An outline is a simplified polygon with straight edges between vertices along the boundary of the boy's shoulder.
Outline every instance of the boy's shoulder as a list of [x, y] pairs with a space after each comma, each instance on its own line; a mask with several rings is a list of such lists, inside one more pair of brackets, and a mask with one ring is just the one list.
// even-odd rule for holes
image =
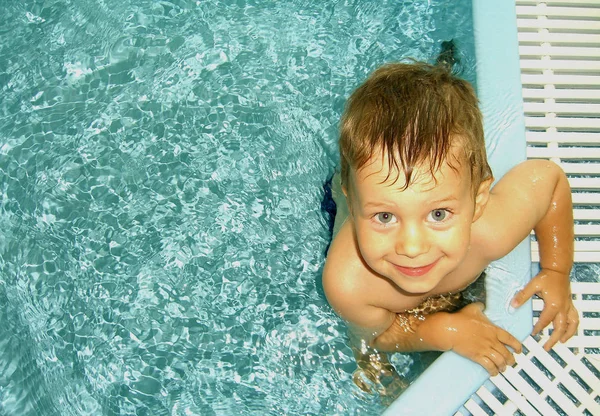
[[550, 200], [555, 186], [558, 166], [545, 160], [529, 160], [519, 164], [508, 171], [491, 189], [488, 202], [481, 217], [473, 224], [472, 235], [472, 244], [474, 248], [478, 248], [481, 255], [491, 261], [496, 260], [504, 256], [514, 249], [523, 239], [527, 238], [548, 209]]
[[395, 315], [391, 310], [392, 301], [382, 299], [390, 294], [391, 284], [384, 279], [374, 275], [364, 263], [359, 253], [350, 221], [346, 221], [335, 237], [329, 249], [323, 273], [323, 287], [329, 303], [340, 316], [352, 324], [363, 327], [376, 328], [382, 325], [389, 325], [390, 314]]
[[398, 313], [418, 306], [419, 300], [413, 296], [406, 296], [389, 280], [377, 274], [366, 265], [361, 255], [355, 238], [351, 220], [347, 220], [342, 226], [332, 242], [327, 257], [323, 273], [323, 287], [328, 300], [337, 312], [348, 320], [352, 321], [348, 315], [365, 315], [370, 313], [375, 314]]
[[364, 280], [364, 266], [358, 252], [352, 228], [349, 221], [346, 221], [340, 228], [330, 245], [323, 273], [323, 283], [325, 291], [328, 297], [332, 293], [342, 292], [346, 295], [352, 295], [356, 293], [360, 293]]

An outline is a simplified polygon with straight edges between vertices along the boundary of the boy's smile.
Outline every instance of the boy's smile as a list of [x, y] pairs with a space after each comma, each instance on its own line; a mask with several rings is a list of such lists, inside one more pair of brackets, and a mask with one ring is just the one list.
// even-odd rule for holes
[[[422, 294], [433, 291], [443, 279], [459, 267], [468, 254], [471, 234], [471, 225], [475, 219], [475, 206], [469, 170], [455, 161], [454, 169], [445, 161], [432, 177], [428, 163], [413, 170], [413, 182], [404, 190], [405, 177], [394, 169], [390, 172], [387, 158], [382, 158], [380, 154], [358, 171], [352, 171], [349, 183], [348, 195], [358, 246], [364, 261], [374, 272], [387, 278], [407, 293]], [[451, 160], [457, 160], [450, 155]]]
[[406, 267], [393, 264], [399, 271], [405, 275], [409, 276], [416, 277], [422, 276], [428, 273], [437, 263], [437, 261], [428, 265], [417, 267]]

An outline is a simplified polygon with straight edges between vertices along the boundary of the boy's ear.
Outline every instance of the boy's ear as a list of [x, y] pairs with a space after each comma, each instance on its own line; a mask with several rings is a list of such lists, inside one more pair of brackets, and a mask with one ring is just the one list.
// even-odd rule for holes
[[477, 193], [475, 197], [475, 208], [473, 222], [477, 221], [483, 213], [488, 202], [490, 195], [491, 186], [493, 181], [493, 176], [481, 182], [478, 189]]
[[351, 201], [349, 200], [349, 196], [346, 185], [342, 185], [342, 187], [341, 188], [346, 200], [346, 204], [348, 211], [348, 213], [351, 217], [353, 213]]

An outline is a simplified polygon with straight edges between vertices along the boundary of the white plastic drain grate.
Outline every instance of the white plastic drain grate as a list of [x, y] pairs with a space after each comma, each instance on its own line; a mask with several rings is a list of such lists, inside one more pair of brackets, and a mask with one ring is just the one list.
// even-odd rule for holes
[[[548, 416], [555, 415], [600, 415], [600, 356], [592, 352], [599, 348], [599, 338], [596, 334], [600, 328], [600, 295], [597, 291], [600, 287], [598, 283], [573, 283], [573, 292], [576, 303], [581, 311], [586, 311], [577, 334], [565, 344], [557, 344], [549, 354], [541, 347], [549, 337], [549, 329], [544, 330], [538, 341], [530, 336], [524, 343], [524, 353], [516, 356], [517, 362], [516, 366], [508, 369], [502, 374], [492, 378], [467, 402], [457, 415], [511, 415], [515, 414]], [[534, 304], [534, 313], [541, 311], [543, 304], [537, 300]]]
[[[525, 117], [528, 158], [543, 158], [552, 160], [559, 164], [568, 175], [573, 194], [576, 239], [575, 246], [575, 263], [600, 263], [600, 0], [516, 0], [517, 19]], [[600, 415], [600, 284], [596, 275], [594, 283], [574, 282], [572, 286], [575, 304], [580, 313], [581, 323], [577, 334], [565, 344], [557, 344], [549, 354], [542, 347], [551, 332], [548, 328], [536, 339], [529, 337], [524, 341], [525, 352], [517, 357], [517, 365], [485, 383], [455, 415], [568, 415]], [[543, 306], [542, 300], [533, 300], [534, 316], [538, 316]], [[532, 261], [540, 261], [537, 244], [532, 242]]]
[[[568, 175], [573, 192], [576, 240], [575, 262], [600, 262], [600, 0], [517, 0], [517, 20], [523, 89], [528, 157], [550, 159], [560, 164]], [[534, 241], [532, 253], [535, 262], [539, 259], [538, 248]]]

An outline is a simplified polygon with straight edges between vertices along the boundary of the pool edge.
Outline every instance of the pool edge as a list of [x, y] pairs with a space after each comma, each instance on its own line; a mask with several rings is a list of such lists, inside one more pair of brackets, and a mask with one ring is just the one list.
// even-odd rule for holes
[[[516, 8], [514, 0], [501, 2], [492, 2], [488, 0], [473, 0], [473, 23], [477, 64], [476, 72], [479, 98], [483, 115], [486, 139], [498, 144], [488, 149], [488, 156], [496, 179], [500, 178], [514, 165], [526, 159], [526, 146], [516, 20]], [[487, 372], [480, 366], [452, 352], [446, 352], [439, 358], [384, 412], [384, 416], [397, 415], [453, 415], [488, 378]], [[508, 330], [522, 341], [530, 334], [532, 327], [532, 316], [531, 301], [512, 314], [507, 304], [514, 292], [509, 291], [488, 293], [486, 315], [496, 324]], [[528, 237], [506, 257], [491, 264], [486, 283], [502, 285], [503, 279], [510, 279], [512, 288], [524, 285], [531, 277], [531, 264], [530, 245]], [[496, 128], [491, 125], [498, 115], [509, 121]]]

